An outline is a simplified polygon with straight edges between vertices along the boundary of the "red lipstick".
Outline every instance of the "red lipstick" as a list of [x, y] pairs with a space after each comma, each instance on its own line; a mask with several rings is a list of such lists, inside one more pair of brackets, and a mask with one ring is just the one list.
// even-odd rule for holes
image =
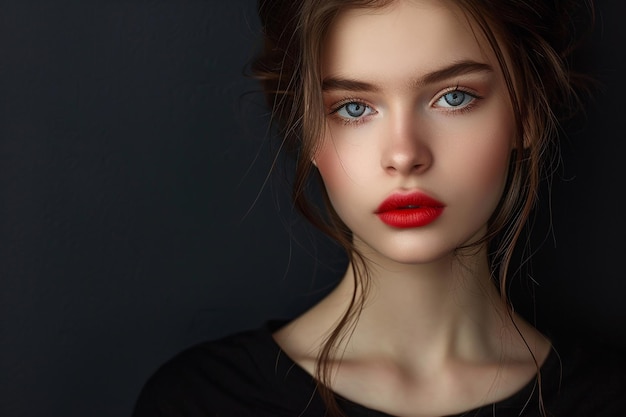
[[413, 228], [425, 226], [435, 220], [444, 211], [444, 204], [425, 194], [417, 192], [407, 194], [394, 193], [383, 201], [375, 213], [387, 225], [398, 228]]

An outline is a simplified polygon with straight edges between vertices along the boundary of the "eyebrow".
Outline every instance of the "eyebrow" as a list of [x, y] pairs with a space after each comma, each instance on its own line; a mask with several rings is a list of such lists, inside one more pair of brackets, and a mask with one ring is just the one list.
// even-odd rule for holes
[[[410, 83], [411, 86], [420, 86], [434, 83], [442, 81], [461, 75], [482, 72], [493, 72], [493, 68], [489, 64], [468, 60], [464, 60], [452, 64], [448, 66], [426, 74]], [[362, 91], [375, 92], [380, 89], [375, 85], [367, 82], [345, 78], [328, 77], [323, 80], [322, 85], [322, 91], [337, 90], [353, 91], [357, 92]]]

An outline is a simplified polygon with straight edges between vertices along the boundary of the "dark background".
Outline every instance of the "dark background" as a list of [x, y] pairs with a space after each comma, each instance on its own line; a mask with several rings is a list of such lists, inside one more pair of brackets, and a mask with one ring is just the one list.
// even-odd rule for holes
[[[268, 118], [257, 84], [243, 75], [249, 60], [260, 45], [254, 1], [163, 0], [33, 1], [0, 2], [0, 417], [41, 416], [85, 417], [127, 416], [144, 381], [163, 361], [190, 344], [260, 324], [270, 318], [291, 317], [314, 302], [343, 270], [343, 256], [295, 217], [279, 174], [266, 181], [273, 153], [266, 127]], [[626, 352], [624, 180], [624, 155], [626, 104], [624, 7], [608, 1], [599, 5], [598, 25], [590, 45], [580, 53], [579, 64], [593, 73], [603, 86], [589, 107], [588, 117], [569, 126], [570, 139], [563, 144], [564, 165], [554, 182], [552, 213], [555, 233], [535, 256], [533, 275], [538, 287], [521, 280], [514, 285], [514, 297], [523, 313], [536, 316], [539, 327], [554, 335], [578, 335]], [[547, 214], [546, 192], [541, 203]]]

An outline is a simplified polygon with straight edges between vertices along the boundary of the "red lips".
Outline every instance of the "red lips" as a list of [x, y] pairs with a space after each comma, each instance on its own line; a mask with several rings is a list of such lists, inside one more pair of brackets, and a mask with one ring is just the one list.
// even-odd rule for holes
[[390, 226], [398, 228], [412, 228], [425, 226], [435, 220], [443, 212], [444, 204], [427, 195], [417, 192], [408, 194], [404, 194], [396, 193], [391, 195], [381, 203], [376, 212], [381, 221]]

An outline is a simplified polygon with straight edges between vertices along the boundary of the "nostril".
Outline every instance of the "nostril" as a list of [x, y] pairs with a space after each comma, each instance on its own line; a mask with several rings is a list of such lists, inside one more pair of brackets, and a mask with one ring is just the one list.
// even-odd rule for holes
[[390, 174], [397, 173], [404, 175], [414, 174], [425, 170], [432, 163], [432, 155], [430, 150], [426, 143], [425, 143], [413, 139], [409, 140], [403, 140], [389, 141], [381, 156], [381, 167]]

